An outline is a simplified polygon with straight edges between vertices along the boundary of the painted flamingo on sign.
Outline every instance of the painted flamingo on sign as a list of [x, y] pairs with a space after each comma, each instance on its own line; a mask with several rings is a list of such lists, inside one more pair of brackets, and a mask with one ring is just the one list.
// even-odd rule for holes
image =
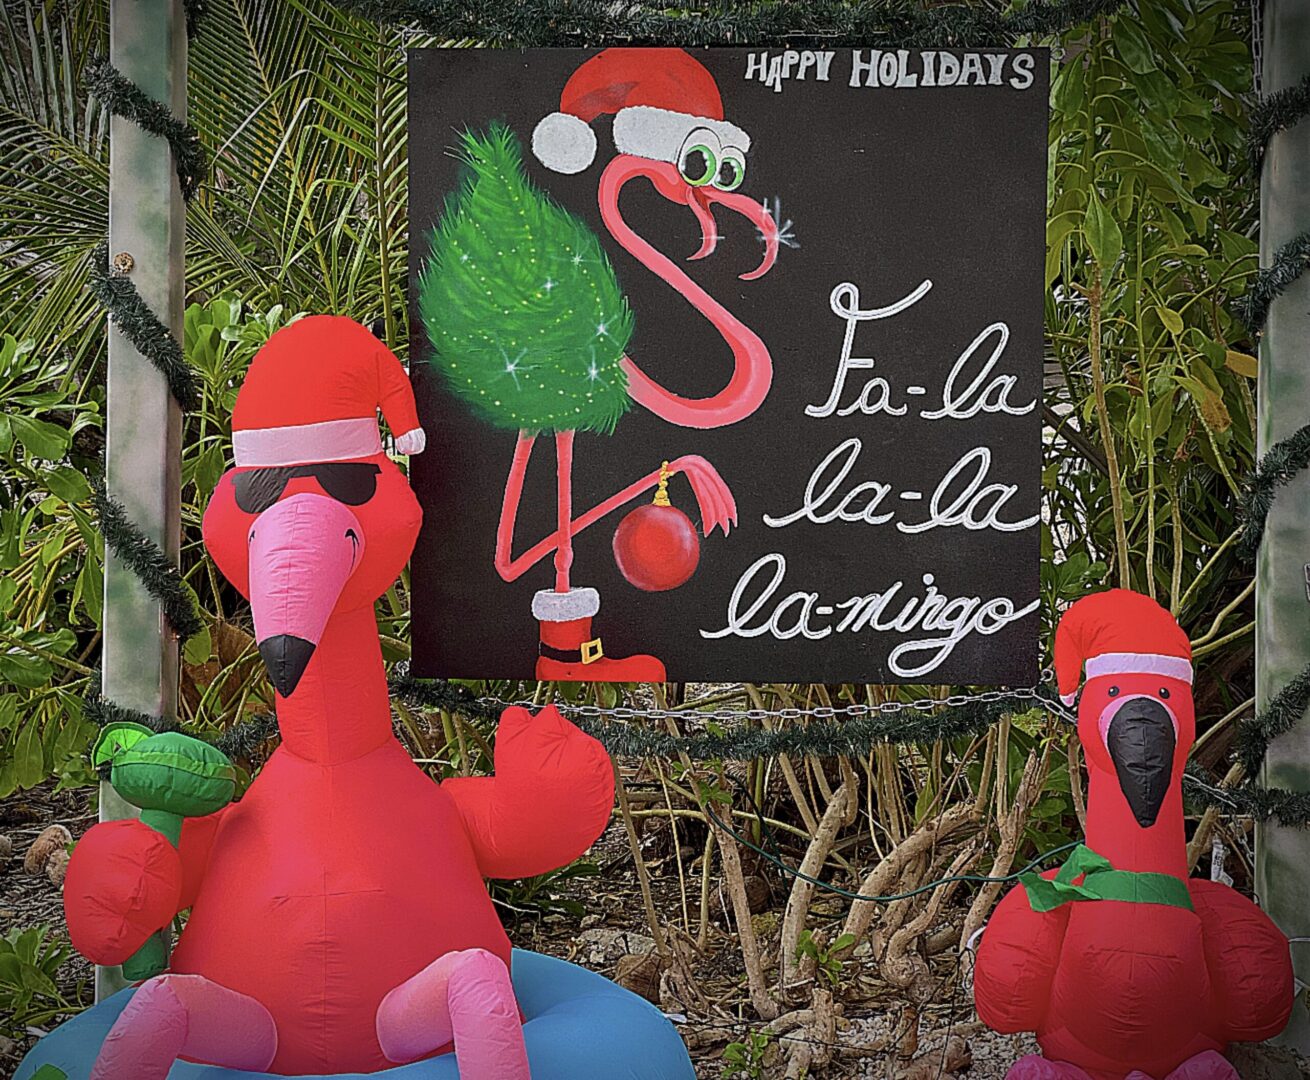
[[[486, 421], [518, 432], [496, 537], [495, 566], [502, 579], [513, 582], [553, 552], [555, 587], [536, 592], [532, 607], [542, 631], [536, 677], [549, 680], [664, 681], [665, 665], [654, 656], [607, 657], [591, 623], [601, 604], [597, 590], [572, 584], [573, 537], [675, 473], [685, 475], [698, 502], [704, 535], [736, 525], [737, 509], [731, 490], [710, 462], [694, 453], [676, 458], [574, 517], [572, 475], [576, 431], [610, 432], [634, 402], [676, 426], [704, 429], [736, 424], [760, 408], [772, 383], [772, 363], [766, 343], [628, 224], [619, 208], [619, 195], [632, 180], [647, 179], [661, 196], [693, 211], [703, 238], [692, 260], [711, 255], [719, 238], [712, 212], [716, 204], [742, 215], [757, 227], [766, 245], [762, 263], [740, 277], [749, 281], [768, 273], [778, 254], [778, 230], [767, 209], [737, 191], [745, 177], [749, 136], [724, 118], [718, 87], [705, 67], [681, 49], [605, 49], [581, 65], [566, 82], [559, 110], [542, 119], [532, 136], [532, 151], [550, 170], [576, 174], [590, 166], [597, 150], [591, 121], [611, 113], [617, 154], [603, 169], [597, 193], [603, 222], [615, 241], [680, 294], [715, 327], [733, 351], [733, 372], [722, 390], [702, 400], [683, 397], [661, 385], [626, 353], [634, 321], [608, 260], [591, 231], [527, 182], [516, 138], [502, 126], [462, 138], [469, 176], [438, 224], [420, 287], [420, 309], [437, 365], [450, 389]], [[553, 431], [557, 464], [556, 530], [515, 557], [512, 545], [526, 472], [537, 436]]]

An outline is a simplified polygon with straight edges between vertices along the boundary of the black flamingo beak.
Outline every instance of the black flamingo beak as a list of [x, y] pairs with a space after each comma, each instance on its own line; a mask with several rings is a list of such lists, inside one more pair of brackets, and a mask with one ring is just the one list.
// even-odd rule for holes
[[1164, 705], [1150, 697], [1135, 697], [1125, 701], [1112, 718], [1106, 734], [1107, 749], [1114, 764], [1121, 789], [1139, 825], [1145, 829], [1154, 825], [1170, 785], [1176, 741], [1176, 735], [1171, 715]]
[[310, 660], [316, 647], [313, 642], [290, 634], [279, 634], [258, 642], [258, 651], [265, 664], [270, 680], [279, 694], [286, 698], [294, 691]]

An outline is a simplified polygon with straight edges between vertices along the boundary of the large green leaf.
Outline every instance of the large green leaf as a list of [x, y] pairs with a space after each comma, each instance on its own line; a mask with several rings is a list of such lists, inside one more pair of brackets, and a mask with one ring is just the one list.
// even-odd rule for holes
[[1124, 11], [1114, 20], [1112, 34], [1115, 45], [1121, 58], [1130, 71], [1139, 74], [1145, 74], [1154, 70], [1157, 66], [1155, 53], [1144, 32], [1134, 20], [1136, 16], [1130, 11]]
[[1084, 219], [1083, 231], [1093, 257], [1100, 266], [1107, 269], [1117, 261], [1121, 253], [1123, 240], [1120, 228], [1110, 211], [1101, 200], [1094, 187], [1088, 190], [1088, 201]]

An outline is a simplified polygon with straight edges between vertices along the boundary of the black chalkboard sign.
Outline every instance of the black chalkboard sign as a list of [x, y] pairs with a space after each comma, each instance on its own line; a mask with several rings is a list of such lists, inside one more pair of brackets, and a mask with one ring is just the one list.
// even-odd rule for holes
[[429, 444], [411, 468], [426, 519], [413, 563], [413, 670], [422, 677], [1022, 684], [1037, 676], [1041, 373], [1048, 56], [1044, 50], [411, 50], [409, 64], [411, 368]]

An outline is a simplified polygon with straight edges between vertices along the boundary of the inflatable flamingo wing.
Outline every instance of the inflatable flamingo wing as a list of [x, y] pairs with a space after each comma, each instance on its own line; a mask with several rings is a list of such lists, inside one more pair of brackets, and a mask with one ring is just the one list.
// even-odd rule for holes
[[441, 786], [455, 804], [467, 829], [481, 874], [495, 879], [539, 875], [571, 862], [585, 852], [605, 828], [614, 800], [613, 768], [603, 745], [568, 722], [552, 705], [534, 717], [524, 708], [510, 708], [502, 715], [497, 732], [494, 777], [454, 778]]
[[975, 977], [975, 994], [980, 1018], [992, 1029], [1005, 1034], [1034, 1030], [1041, 1026], [1047, 1011], [1068, 921], [1068, 907], [1046, 912], [1034, 912], [1021, 888], [1007, 895], [998, 906], [980, 942]]
[[1191, 899], [1202, 925], [1206, 964], [1212, 987], [1217, 1019], [1223, 1024], [1223, 1037], [1229, 1041], [1258, 1042], [1277, 1036], [1287, 1024], [1295, 991], [1286, 938], [1260, 909], [1230, 887], [1218, 882], [1194, 879], [1188, 882]]
[[71, 943], [81, 954], [96, 963], [111, 966], [122, 964], [173, 918], [182, 907], [180, 900], [183, 876], [178, 852], [161, 834], [136, 819], [102, 822], [87, 832], [74, 849], [65, 878], [64, 905]]

